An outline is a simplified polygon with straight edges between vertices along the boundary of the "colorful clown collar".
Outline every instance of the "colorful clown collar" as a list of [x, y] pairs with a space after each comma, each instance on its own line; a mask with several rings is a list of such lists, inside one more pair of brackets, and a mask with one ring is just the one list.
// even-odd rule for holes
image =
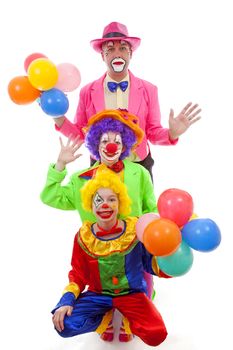
[[138, 241], [136, 234], [135, 226], [138, 219], [137, 217], [129, 217], [126, 221], [126, 228], [124, 232], [118, 237], [114, 239], [107, 240], [103, 240], [96, 237], [93, 233], [91, 229], [92, 223], [88, 222], [84, 223], [79, 232], [78, 239], [80, 246], [85, 250], [87, 254], [96, 257], [107, 256], [116, 253], [123, 253], [127, 251], [132, 249]]

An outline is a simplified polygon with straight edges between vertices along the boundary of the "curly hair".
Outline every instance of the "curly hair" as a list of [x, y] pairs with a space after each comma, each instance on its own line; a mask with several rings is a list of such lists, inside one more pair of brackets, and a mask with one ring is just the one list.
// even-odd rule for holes
[[86, 182], [84, 186], [80, 189], [81, 195], [82, 205], [84, 209], [88, 211], [92, 211], [92, 201], [95, 194], [99, 188], [108, 188], [112, 190], [118, 197], [119, 203], [119, 215], [125, 216], [129, 215], [131, 210], [130, 206], [132, 201], [128, 195], [126, 186], [114, 172], [110, 170], [103, 164], [98, 169], [94, 178]]
[[128, 126], [115, 119], [110, 117], [101, 120], [92, 125], [86, 135], [85, 142], [86, 146], [90, 152], [96, 159], [100, 160], [99, 148], [100, 140], [101, 136], [105, 133], [110, 131], [113, 132], [118, 132], [121, 136], [123, 144], [125, 148], [120, 157], [121, 160], [130, 155], [130, 151], [133, 146], [137, 141], [135, 134]]

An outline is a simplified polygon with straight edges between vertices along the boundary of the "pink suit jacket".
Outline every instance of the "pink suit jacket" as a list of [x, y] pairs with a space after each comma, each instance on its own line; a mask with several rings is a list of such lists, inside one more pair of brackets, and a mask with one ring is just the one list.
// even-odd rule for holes
[[[149, 145], [148, 141], [155, 145], [174, 145], [178, 140], [173, 141], [169, 139], [168, 129], [161, 126], [161, 119], [157, 87], [154, 85], [144, 80], [137, 78], [129, 71], [130, 83], [130, 89], [128, 109], [130, 113], [131, 113], [139, 117], [139, 124], [145, 133], [142, 143], [137, 147], [136, 152], [141, 160], [145, 159], [149, 152]], [[67, 137], [72, 134], [74, 136], [79, 135], [84, 138], [82, 128], [86, 126], [89, 118], [95, 114], [105, 109], [104, 94], [103, 82], [106, 76], [106, 72], [102, 77], [84, 86], [80, 91], [79, 102], [73, 124], [66, 118], [61, 128], [55, 127]]]

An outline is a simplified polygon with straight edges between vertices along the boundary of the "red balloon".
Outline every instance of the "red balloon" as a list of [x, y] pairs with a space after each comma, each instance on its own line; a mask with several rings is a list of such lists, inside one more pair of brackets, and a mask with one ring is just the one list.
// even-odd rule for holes
[[31, 85], [28, 79], [28, 77], [24, 76], [17, 76], [10, 81], [8, 85], [8, 93], [12, 101], [17, 104], [21, 105], [28, 104], [34, 101], [39, 97], [40, 97], [41, 92], [35, 88]]
[[176, 223], [180, 227], [187, 223], [192, 215], [193, 211], [193, 201], [191, 195], [187, 192], [183, 190], [172, 188], [174, 189], [169, 189], [163, 192], [160, 196], [158, 200], [157, 207], [158, 205], [158, 211], [161, 217], [166, 218]]
[[157, 256], [166, 256], [172, 254], [179, 248], [182, 238], [180, 230], [178, 226], [173, 222], [167, 219], [160, 218], [153, 221], [146, 226], [143, 236], [143, 243], [145, 247], [152, 255]]
[[48, 57], [41, 53], [34, 53], [30, 55], [25, 59], [24, 64], [24, 68], [26, 73], [27, 73], [29, 65], [31, 64], [31, 62], [38, 58], [46, 58]]

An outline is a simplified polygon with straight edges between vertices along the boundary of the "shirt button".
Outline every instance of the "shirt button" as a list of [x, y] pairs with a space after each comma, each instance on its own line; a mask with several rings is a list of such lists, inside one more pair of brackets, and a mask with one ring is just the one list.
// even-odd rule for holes
[[117, 277], [115, 275], [114, 277], [113, 275], [112, 280], [113, 285], [118, 285], [119, 281]]

